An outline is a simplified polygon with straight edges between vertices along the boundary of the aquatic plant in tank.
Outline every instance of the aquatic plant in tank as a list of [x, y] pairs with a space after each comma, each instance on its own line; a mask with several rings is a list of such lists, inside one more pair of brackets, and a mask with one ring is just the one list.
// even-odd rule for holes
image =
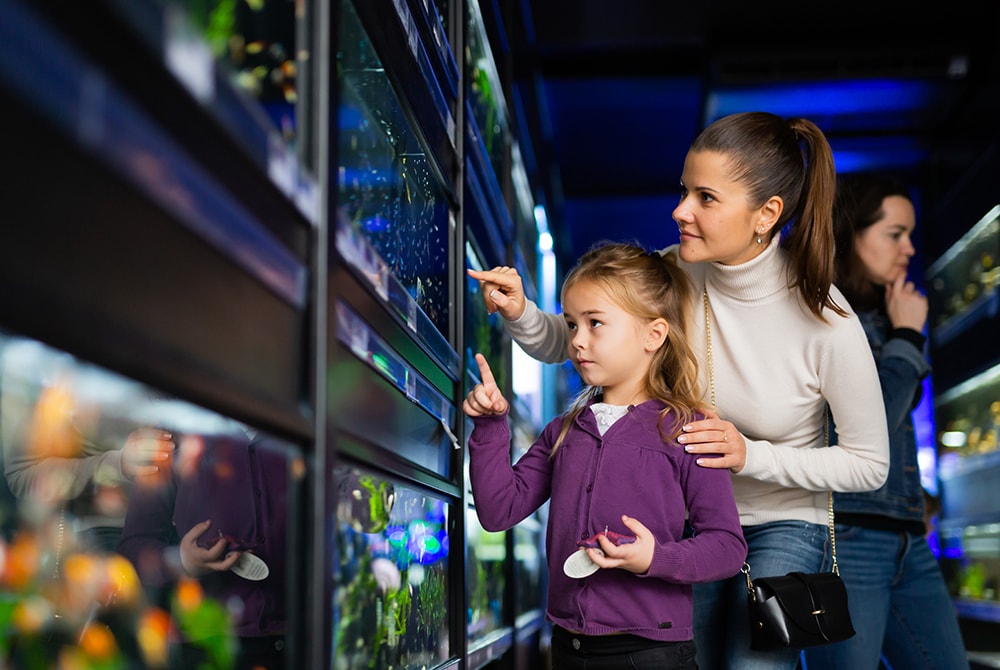
[[353, 668], [422, 668], [436, 666], [450, 657], [448, 622], [448, 562], [447, 505], [444, 501], [383, 477], [355, 468], [340, 468], [335, 473], [335, 484], [338, 490], [334, 603], [334, 656], [331, 664], [335, 670]]

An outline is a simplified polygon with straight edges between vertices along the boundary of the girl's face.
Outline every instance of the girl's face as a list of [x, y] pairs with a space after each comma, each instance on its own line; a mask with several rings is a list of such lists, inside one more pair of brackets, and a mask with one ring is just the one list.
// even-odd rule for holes
[[854, 241], [855, 252], [864, 265], [869, 280], [877, 285], [884, 286], [890, 284], [901, 276], [905, 277], [910, 259], [916, 253], [910, 238], [915, 226], [915, 211], [911, 202], [903, 196], [888, 196], [883, 200], [882, 207], [883, 216], [873, 224], [855, 234]]
[[[673, 218], [680, 228], [680, 258], [689, 263], [711, 261], [732, 265], [747, 262], [762, 252], [767, 243], [756, 244], [758, 233], [765, 235], [780, 213], [780, 199], [774, 198], [762, 207], [751, 209], [746, 187], [731, 179], [726, 168], [726, 157], [720, 153], [710, 151], [688, 152], [685, 162], [681, 181], [682, 193], [680, 201], [673, 213]], [[774, 210], [776, 200], [778, 209]]]
[[570, 358], [585, 384], [603, 387], [605, 402], [621, 405], [638, 403], [649, 399], [644, 390], [646, 374], [654, 353], [666, 338], [666, 326], [662, 319], [652, 322], [646, 322], [625, 311], [609, 297], [605, 290], [592, 282], [584, 280], [572, 284], [563, 294], [563, 313], [570, 330]]

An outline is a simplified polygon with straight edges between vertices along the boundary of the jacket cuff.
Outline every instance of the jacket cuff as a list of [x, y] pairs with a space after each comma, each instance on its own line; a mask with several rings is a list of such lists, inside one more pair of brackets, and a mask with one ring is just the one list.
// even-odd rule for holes
[[927, 338], [921, 333], [911, 328], [905, 327], [893, 329], [889, 335], [889, 339], [896, 338], [901, 339], [911, 343], [920, 351], [922, 351]]

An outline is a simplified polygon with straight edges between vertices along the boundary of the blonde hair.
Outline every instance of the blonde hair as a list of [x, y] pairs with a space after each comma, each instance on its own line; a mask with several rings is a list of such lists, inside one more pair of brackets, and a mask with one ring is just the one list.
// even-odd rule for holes
[[[580, 282], [590, 282], [604, 290], [609, 298], [625, 311], [639, 319], [649, 322], [662, 317], [669, 326], [666, 342], [654, 353], [645, 378], [644, 389], [651, 397], [662, 401], [667, 407], [661, 412], [658, 429], [665, 443], [673, 440], [680, 431], [680, 426], [690, 421], [697, 410], [703, 407], [697, 359], [686, 338], [690, 317], [692, 286], [687, 274], [678, 266], [674, 256], [647, 251], [635, 244], [604, 242], [596, 245], [583, 255], [564, 280], [562, 291], [563, 299], [569, 289]], [[552, 455], [561, 444], [573, 422], [587, 406], [588, 402], [602, 392], [601, 387], [588, 387], [581, 392], [564, 418]], [[678, 419], [668, 434], [663, 431], [663, 421], [672, 412]]]

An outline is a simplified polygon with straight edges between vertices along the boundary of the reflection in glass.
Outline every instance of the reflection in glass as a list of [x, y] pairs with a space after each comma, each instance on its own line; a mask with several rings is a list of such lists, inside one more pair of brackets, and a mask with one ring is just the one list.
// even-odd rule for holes
[[339, 226], [349, 226], [367, 241], [417, 305], [446, 338], [448, 334], [448, 306], [449, 210], [445, 194], [418, 138], [405, 115], [382, 65], [350, 4], [343, 5], [340, 40], [343, 50], [337, 55], [341, 79], [339, 195]]
[[336, 670], [355, 668], [427, 668], [438, 664], [449, 658], [448, 567], [449, 544], [447, 504], [442, 500], [358, 469], [340, 468], [334, 470], [333, 485], [338, 493], [337, 514], [337, 548], [339, 559], [335, 573], [334, 632], [334, 656], [331, 666]]
[[0, 588], [0, 667], [39, 668], [64, 667], [196, 667], [199, 661], [211, 668], [283, 667], [287, 486], [303, 476], [304, 465], [293, 449], [228, 418], [164, 394], [27, 338], [0, 333], [0, 401], [3, 448], [2, 526]]

